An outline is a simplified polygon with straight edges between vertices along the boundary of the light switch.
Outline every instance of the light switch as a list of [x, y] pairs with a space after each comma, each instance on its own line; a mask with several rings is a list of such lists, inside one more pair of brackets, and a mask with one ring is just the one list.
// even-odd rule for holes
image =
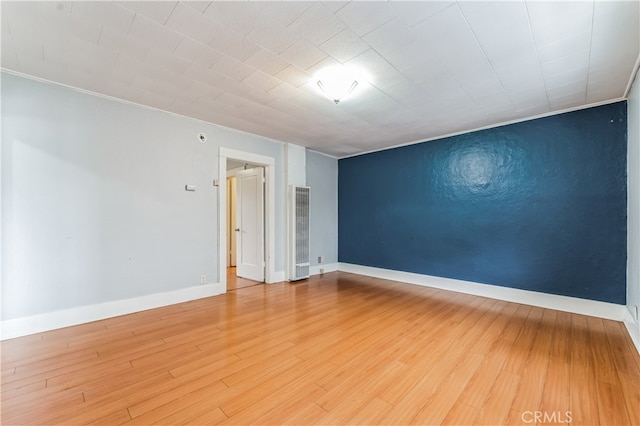
[[196, 191], [196, 186], [194, 185], [185, 185], [185, 190], [188, 191]]

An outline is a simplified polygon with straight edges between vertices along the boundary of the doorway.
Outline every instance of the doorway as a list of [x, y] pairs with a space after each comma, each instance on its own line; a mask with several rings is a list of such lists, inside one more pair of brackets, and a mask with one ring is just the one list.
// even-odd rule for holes
[[[228, 290], [256, 284], [256, 280], [247, 282], [244, 277], [237, 277], [238, 255], [238, 247], [234, 250], [236, 257], [235, 262], [237, 266], [233, 269], [231, 246], [236, 243], [229, 235], [232, 231], [237, 234], [235, 230], [239, 228], [237, 222], [234, 228], [230, 229], [232, 218], [237, 216], [230, 211], [230, 204], [234, 201], [227, 188], [235, 184], [236, 190], [235, 202], [237, 203], [238, 179], [237, 173], [247, 169], [260, 169], [264, 175], [264, 183], [260, 183], [263, 191], [263, 201], [262, 208], [258, 210], [262, 215], [263, 232], [256, 234], [262, 236], [261, 248], [264, 254], [261, 269], [263, 274], [259, 282], [277, 282], [273, 254], [275, 250], [275, 158], [236, 150], [228, 148], [220, 147], [219, 152], [219, 211], [219, 281]], [[254, 188], [261, 179], [257, 176], [253, 178]], [[228, 180], [231, 176], [236, 178], [234, 182]]]
[[227, 261], [227, 291], [250, 286], [265, 282], [265, 222], [264, 200], [265, 188], [264, 167], [228, 159], [227, 164]]

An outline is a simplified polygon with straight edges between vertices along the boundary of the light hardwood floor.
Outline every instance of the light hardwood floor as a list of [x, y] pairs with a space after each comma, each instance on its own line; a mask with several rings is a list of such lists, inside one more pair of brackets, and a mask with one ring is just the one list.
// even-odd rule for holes
[[623, 425], [640, 424], [640, 359], [621, 323], [472, 296], [341, 273], [332, 273], [295, 284], [284, 283], [246, 287], [218, 296], [2, 342], [2, 424], [300, 424], [533, 424], [537, 415], [539, 423]]
[[226, 284], [227, 291], [235, 290], [256, 285], [263, 285], [264, 283], [243, 278], [236, 275], [237, 274], [236, 267], [228, 267], [227, 270], [227, 286]]

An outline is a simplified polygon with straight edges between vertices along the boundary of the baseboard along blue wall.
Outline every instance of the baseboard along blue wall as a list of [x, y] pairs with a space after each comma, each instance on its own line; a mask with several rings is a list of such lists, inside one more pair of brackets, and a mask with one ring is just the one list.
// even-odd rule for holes
[[607, 105], [339, 160], [339, 262], [431, 275], [620, 304], [626, 303], [626, 170], [627, 114], [626, 101]]

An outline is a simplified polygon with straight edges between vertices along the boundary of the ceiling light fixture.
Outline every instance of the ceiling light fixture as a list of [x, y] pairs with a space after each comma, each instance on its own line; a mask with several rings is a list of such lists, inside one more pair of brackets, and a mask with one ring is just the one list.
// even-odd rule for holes
[[323, 70], [317, 74], [314, 79], [317, 86], [321, 91], [323, 95], [337, 104], [353, 94], [356, 89], [360, 84], [361, 77], [358, 77], [354, 71], [343, 67], [334, 67]]
[[327, 83], [329, 87], [326, 87], [322, 80], [318, 80], [317, 84], [327, 98], [331, 99], [336, 104], [346, 97], [354, 91], [358, 84], [358, 80], [353, 80], [348, 87], [344, 82], [335, 82]]

